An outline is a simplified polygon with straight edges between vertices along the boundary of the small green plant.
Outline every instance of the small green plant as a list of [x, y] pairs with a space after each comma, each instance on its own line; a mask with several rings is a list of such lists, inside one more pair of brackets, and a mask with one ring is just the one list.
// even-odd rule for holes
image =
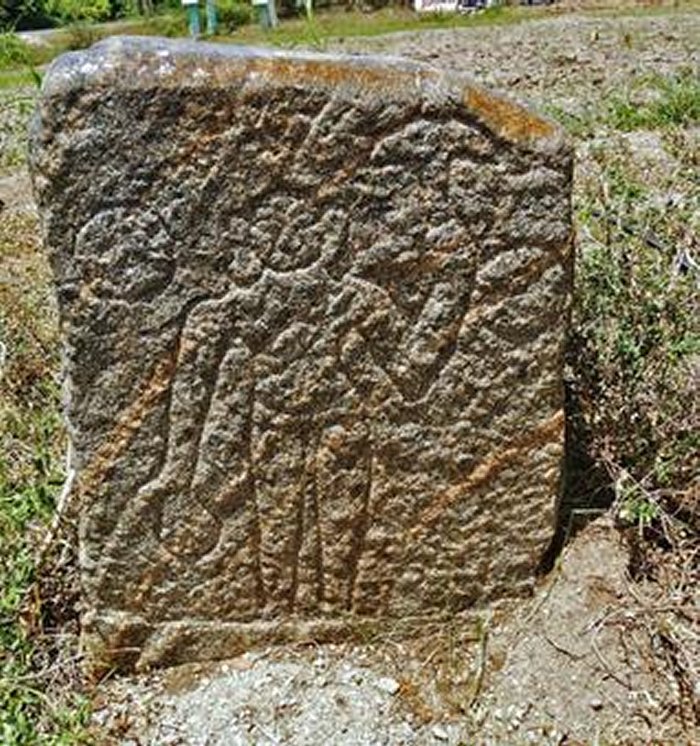
[[15, 33], [10, 31], [0, 33], [0, 68], [15, 68], [24, 66], [30, 63], [31, 59], [31, 53], [27, 44]]
[[[41, 85], [41, 75], [37, 70], [35, 64], [34, 57], [30, 48], [22, 39], [13, 32], [4, 32], [0, 34], [0, 70], [23, 71], [30, 81], [38, 87]], [[0, 87], [3, 87], [0, 82]]]
[[64, 677], [70, 669], [62, 663], [60, 652], [48, 643], [49, 634], [38, 645], [36, 633], [46, 624], [45, 605], [38, 593], [36, 560], [38, 540], [54, 514], [54, 501], [63, 480], [64, 435], [59, 412], [60, 395], [56, 372], [58, 366], [56, 317], [49, 290], [49, 270], [37, 246], [36, 219], [12, 213], [0, 220], [0, 273], [12, 273], [12, 283], [0, 283], [0, 742], [5, 746], [64, 746], [88, 743], [87, 727], [88, 711], [85, 698], [72, 692]]
[[[0, 175], [25, 163], [27, 155], [26, 140], [26, 133], [30, 118], [35, 106], [35, 100], [36, 90], [33, 86], [39, 76], [32, 69], [8, 71], [0, 74], [0, 103], [3, 115], [3, 126], [0, 130]], [[4, 215], [0, 215], [0, 225], [8, 220]]]
[[[700, 438], [697, 432], [697, 400], [693, 384], [700, 348], [700, 274], [691, 256], [695, 186], [693, 155], [681, 130], [673, 129], [671, 141], [676, 160], [661, 152], [656, 168], [634, 158], [624, 137], [615, 137], [591, 151], [593, 163], [589, 177], [579, 179], [575, 194], [579, 240], [570, 362], [581, 394], [582, 409], [593, 441], [594, 459], [605, 466], [615, 484], [620, 517], [644, 529], [659, 518], [660, 511], [675, 513], [700, 467]], [[653, 141], [657, 150], [664, 150], [664, 140], [660, 137]]]
[[91, 46], [101, 38], [101, 35], [97, 29], [88, 23], [81, 21], [76, 21], [68, 25], [66, 29], [67, 37], [67, 45], [70, 50], [76, 50], [85, 49]]
[[247, 2], [240, 2], [240, 0], [218, 0], [217, 5], [217, 12], [219, 21], [222, 31], [231, 33], [241, 26], [248, 24], [252, 19], [252, 6]]
[[638, 81], [624, 94], [615, 94], [608, 100], [605, 118], [606, 123], [615, 128], [624, 131], [639, 129], [651, 129], [675, 126], [690, 126], [700, 122], [700, 79], [690, 71], [667, 77], [656, 76]]
[[67, 24], [75, 22], [90, 22], [92, 23], [105, 20], [109, 18], [111, 13], [110, 0], [46, 0], [45, 5], [47, 12], [59, 19], [63, 24]]
[[628, 524], [637, 526], [639, 533], [643, 534], [645, 528], [649, 527], [653, 521], [659, 517], [661, 510], [657, 502], [652, 495], [648, 492], [626, 472], [622, 472], [615, 485], [615, 491], [618, 508], [617, 512], [619, 519]]
[[316, 16], [313, 10], [313, 5], [310, 3], [304, 5], [300, 12], [304, 20], [305, 31], [307, 38], [306, 42], [309, 46], [318, 51], [325, 51], [327, 48], [327, 37], [324, 37], [323, 33], [316, 19]]
[[187, 24], [184, 14], [173, 14], [155, 15], [148, 19], [147, 25], [145, 30], [149, 33], [167, 37], [180, 37], [187, 34]]
[[600, 130], [601, 125], [609, 129], [627, 132], [642, 129], [671, 129], [697, 125], [700, 121], [700, 79], [690, 71], [682, 71], [676, 75], [666, 76], [649, 76], [632, 81], [629, 85], [608, 92], [594, 105], [589, 104], [583, 109], [572, 112], [555, 105], [545, 106], [547, 113], [555, 119], [573, 136], [579, 138], [590, 137]]
[[545, 113], [550, 117], [555, 120], [573, 136], [582, 139], [590, 137], [594, 134], [597, 124], [598, 117], [593, 109], [588, 108], [582, 111], [573, 112], [567, 111], [560, 106], [551, 104], [544, 107]]

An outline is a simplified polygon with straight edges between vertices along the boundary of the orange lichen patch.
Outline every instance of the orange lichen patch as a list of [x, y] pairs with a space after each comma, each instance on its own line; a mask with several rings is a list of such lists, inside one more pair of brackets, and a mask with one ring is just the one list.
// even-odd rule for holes
[[404, 69], [390, 65], [374, 65], [320, 58], [319, 59], [294, 57], [286, 58], [281, 56], [263, 57], [250, 56], [244, 59], [225, 60], [216, 65], [201, 64], [196, 58], [188, 61], [182, 61], [164, 76], [180, 84], [185, 83], [227, 85], [236, 80], [254, 80], [257, 75], [267, 83], [301, 88], [324, 86], [331, 89], [345, 87], [356, 89], [360, 91], [382, 91], [413, 90], [426, 80], [438, 80], [443, 74], [436, 70], [415, 68]]
[[[246, 66], [246, 74], [257, 73], [263, 75], [267, 80], [288, 85], [325, 85], [329, 87], [349, 86], [364, 91], [375, 91], [408, 89], [415, 90], [428, 81], [437, 81], [445, 76], [437, 70], [425, 69], [403, 69], [398, 68], [365, 66], [330, 60], [273, 59], [251, 59]], [[514, 142], [524, 142], [552, 137], [557, 131], [554, 125], [530, 112], [517, 104], [476, 87], [469, 86], [464, 90], [462, 102], [472, 113], [505, 138]]]
[[[254, 59], [249, 62], [247, 68], [249, 72], [259, 72], [270, 80], [294, 85], [311, 84], [337, 87], [345, 85], [364, 90], [380, 90], [414, 89], [429, 80], [438, 80], [443, 74], [436, 70], [425, 69], [421, 70], [416, 69], [402, 70], [397, 68], [354, 65], [327, 60]], [[555, 126], [531, 113], [516, 104], [475, 87], [469, 87], [464, 90], [463, 104], [478, 117], [504, 137], [515, 142], [520, 142], [551, 137], [557, 132]]]
[[[424, 84], [430, 82], [437, 83], [459, 97], [459, 81], [441, 71], [427, 66], [372, 63], [357, 59], [351, 61], [332, 58], [261, 56], [252, 55], [245, 58], [217, 59], [215, 64], [195, 56], [174, 56], [177, 64], [155, 71], [160, 86], [164, 83], [193, 86], [229, 86], [235, 82], [253, 83], [257, 76], [269, 84], [300, 88], [322, 86], [332, 89], [347, 88], [363, 93], [370, 92], [404, 92], [415, 96]], [[549, 138], [557, 134], [556, 126], [515, 103], [475, 86], [469, 85], [461, 91], [461, 103], [471, 112], [503, 137], [515, 143]], [[115, 82], [101, 71], [99, 81], [111, 88]], [[144, 83], [140, 66], [133, 77], [137, 85]], [[142, 66], [143, 58], [137, 57], [138, 65]]]
[[159, 400], [168, 390], [175, 370], [176, 362], [176, 355], [170, 354], [155, 366], [153, 373], [136, 398], [121, 415], [116, 425], [105, 439], [89, 463], [80, 473], [78, 492], [82, 497], [94, 492], [117, 460], [125, 451], [148, 415]]
[[563, 442], [564, 414], [563, 410], [559, 410], [554, 415], [520, 437], [503, 449], [489, 455], [476, 466], [463, 481], [438, 494], [424, 510], [417, 523], [409, 532], [409, 537], [414, 538], [425, 528], [439, 517], [446, 508], [465, 494], [486, 484], [507, 466], [524, 454], [547, 443], [558, 441]]
[[523, 108], [507, 100], [492, 95], [483, 90], [473, 87], [467, 87], [464, 92], [463, 102], [474, 114], [502, 136], [511, 141], [521, 142], [552, 137], [556, 132], [555, 126], [546, 121], [532, 114]]
[[260, 72], [272, 81], [298, 85], [319, 84], [335, 87], [347, 85], [364, 90], [400, 89], [409, 86], [414, 87], [416, 82], [431, 78], [436, 79], [441, 75], [438, 71], [424, 70], [402, 70], [388, 66], [384, 67], [365, 66], [330, 60], [306, 60], [275, 58], [250, 59], [246, 67], [249, 72]]

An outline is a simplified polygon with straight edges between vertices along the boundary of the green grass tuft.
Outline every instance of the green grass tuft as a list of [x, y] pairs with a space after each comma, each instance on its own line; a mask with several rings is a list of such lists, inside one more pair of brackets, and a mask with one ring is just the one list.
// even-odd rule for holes
[[328, 41], [364, 36], [368, 37], [400, 32], [510, 24], [526, 21], [539, 16], [541, 11], [534, 9], [497, 7], [475, 14], [418, 14], [407, 8], [387, 8], [368, 13], [359, 12], [349, 13], [340, 9], [314, 14], [312, 21], [301, 16], [297, 19], [284, 20], [276, 29], [264, 30], [254, 24], [245, 25], [232, 34], [220, 39], [245, 44], [270, 44], [283, 47], [308, 46], [324, 46]]
[[629, 131], [639, 129], [655, 129], [676, 126], [691, 126], [700, 123], [700, 78], [689, 71], [678, 75], [666, 77], [657, 76], [637, 81], [626, 94], [612, 96], [607, 103], [607, 110], [604, 119], [609, 126], [622, 131]]

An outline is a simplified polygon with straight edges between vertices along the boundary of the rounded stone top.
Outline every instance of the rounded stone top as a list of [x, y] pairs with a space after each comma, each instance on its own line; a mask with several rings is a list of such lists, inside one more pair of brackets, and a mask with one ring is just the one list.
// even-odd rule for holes
[[466, 76], [403, 58], [387, 56], [325, 54], [147, 37], [117, 37], [101, 41], [89, 49], [60, 56], [49, 68], [42, 89], [44, 97], [60, 96], [70, 91], [107, 86], [111, 88], [219, 88], [231, 86], [243, 86], [249, 89], [266, 88], [332, 89], [335, 96], [353, 98], [362, 97], [401, 102], [416, 100], [436, 105], [447, 104], [458, 105], [498, 136], [513, 144], [552, 154], [568, 154], [571, 149], [563, 132], [556, 124], [506, 96], [486, 90]]

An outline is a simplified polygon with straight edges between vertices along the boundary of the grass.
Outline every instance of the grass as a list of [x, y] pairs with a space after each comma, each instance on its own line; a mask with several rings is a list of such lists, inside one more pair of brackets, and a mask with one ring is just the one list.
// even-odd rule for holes
[[[652, 598], [641, 617], [630, 609], [630, 635], [642, 634], [654, 652], [648, 663], [660, 682], [673, 681], [673, 707], [690, 735], [697, 715], [697, 633], [692, 616], [696, 603], [696, 580], [693, 575], [700, 545], [700, 417], [696, 386], [700, 375], [700, 271], [697, 248], [700, 194], [697, 122], [697, 85], [681, 70], [677, 76], [636, 81], [606, 97], [588, 122], [573, 121], [579, 154], [574, 184], [574, 202], [578, 240], [572, 327], [568, 354], [569, 424], [579, 437], [574, 448], [582, 449], [581, 490], [601, 485], [613, 498], [613, 514], [625, 531], [630, 548], [629, 572], [636, 585], [635, 598]], [[638, 110], [630, 113], [617, 105], [642, 92]]]
[[31, 71], [8, 74], [0, 73], [0, 116], [4, 125], [0, 131], [0, 175], [23, 166], [26, 160], [26, 132], [31, 113], [34, 109], [36, 89]]
[[690, 126], [700, 122], [700, 79], [690, 69], [673, 76], [656, 76], [637, 80], [622, 93], [613, 94], [606, 103], [605, 121], [609, 126], [621, 131], [630, 131], [638, 129], [654, 129], [675, 126]]
[[37, 79], [30, 69], [11, 69], [9, 70], [0, 70], [0, 90], [23, 88], [36, 85]]
[[[304, 16], [283, 20], [276, 29], [266, 30], [253, 23], [242, 26], [233, 32], [214, 37], [216, 41], [241, 44], [270, 45], [283, 47], [308, 46], [323, 48], [328, 40], [365, 36], [373, 36], [403, 31], [414, 31], [510, 24], [528, 21], [548, 13], [545, 8], [497, 7], [475, 14], [417, 14], [408, 8], [387, 8], [371, 12], [350, 12], [340, 9], [332, 9], [316, 13], [310, 21]], [[75, 24], [56, 31], [44, 44], [28, 45], [13, 33], [0, 34], [0, 70], [21, 69], [28, 66], [41, 67], [60, 54], [70, 50], [86, 47], [103, 37], [117, 33], [141, 35], [186, 36], [187, 32], [184, 14], [168, 12], [148, 18], [141, 18], [110, 25], [94, 26]]]
[[[299, 46], [308, 46], [323, 50], [329, 41], [363, 36], [370, 37], [389, 33], [515, 24], [548, 16], [557, 11], [546, 7], [502, 6], [471, 14], [452, 14], [442, 13], [418, 14], [406, 7], [389, 7], [369, 12], [358, 11], [348, 12], [341, 8], [330, 8], [314, 14], [312, 19], [308, 19], [302, 14], [296, 18], [284, 18], [277, 28], [269, 30], [263, 29], [256, 23], [249, 23], [215, 37], [215, 41], [240, 44], [277, 46], [287, 48]], [[29, 46], [11, 32], [0, 33], [0, 70], [14, 69], [30, 67], [39, 68], [66, 51], [84, 48], [109, 35], [120, 34], [151, 35], [179, 37], [188, 35], [184, 13], [167, 11], [148, 18], [139, 17], [110, 24], [94, 25], [75, 23], [55, 31], [45, 43]], [[589, 12], [604, 16], [646, 15], [679, 11], [697, 6], [696, 0], [683, 0], [673, 9], [619, 7], [612, 9], [597, 9]]]
[[[46, 262], [38, 244], [38, 226], [32, 217], [14, 214], [0, 219], [0, 462], [0, 742], [5, 746], [52, 745], [85, 743], [86, 701], [65, 688], [67, 671], [50, 633], [51, 621], [46, 613], [47, 605], [39, 602], [36, 567], [37, 546], [55, 512], [55, 498], [63, 480], [64, 431], [59, 413], [58, 356], [57, 328]], [[38, 637], [38, 629], [49, 636]]]
[[316, 14], [310, 22], [305, 18], [286, 20], [275, 29], [266, 31], [253, 24], [243, 26], [233, 34], [224, 38], [229, 41], [247, 44], [271, 44], [283, 47], [290, 47], [299, 45], [322, 46], [330, 39], [342, 39], [363, 36], [369, 37], [399, 32], [509, 24], [530, 20], [543, 11], [506, 7], [487, 9], [481, 13], [464, 15], [456, 14], [430, 14], [420, 15], [403, 8], [388, 8], [369, 13], [348, 13], [339, 9]]
[[700, 80], [693, 70], [682, 69], [673, 75], [656, 75], [637, 78], [606, 92], [594, 103], [588, 102], [584, 108], [573, 113], [556, 106], [546, 107], [547, 113], [555, 119], [576, 138], [589, 138], [604, 130], [625, 132], [683, 127], [691, 127], [700, 123]]
[[[597, 458], [611, 467], [623, 502], [639, 519], [651, 518], [639, 500], [642, 491], [649, 495], [664, 493], [668, 509], [679, 510], [700, 471], [700, 438], [696, 428], [698, 413], [694, 389], [700, 357], [700, 271], [692, 255], [697, 218], [695, 211], [700, 192], [696, 177], [697, 157], [692, 135], [681, 129], [672, 129], [656, 140], [656, 149], [644, 156], [620, 136], [592, 149], [589, 175], [581, 178], [575, 195], [580, 242], [574, 314], [574, 371], [596, 444]], [[689, 520], [700, 520], [700, 508], [693, 508]]]

